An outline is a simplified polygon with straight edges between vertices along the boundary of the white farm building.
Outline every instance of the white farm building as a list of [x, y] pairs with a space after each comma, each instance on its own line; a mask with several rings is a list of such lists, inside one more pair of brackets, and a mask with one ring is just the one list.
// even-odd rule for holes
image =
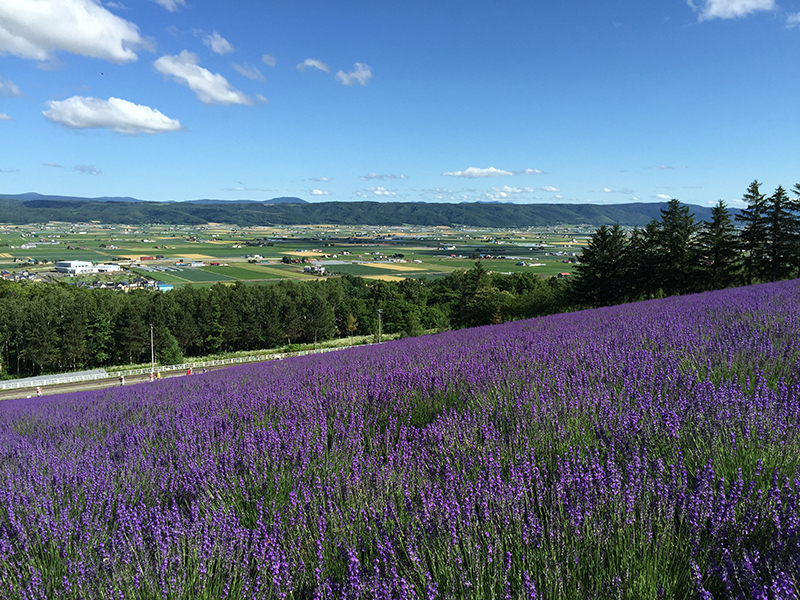
[[55, 263], [55, 271], [61, 273], [66, 273], [70, 275], [77, 275], [97, 273], [121, 272], [121, 268], [117, 265], [107, 264], [95, 265], [87, 261], [59, 261]]

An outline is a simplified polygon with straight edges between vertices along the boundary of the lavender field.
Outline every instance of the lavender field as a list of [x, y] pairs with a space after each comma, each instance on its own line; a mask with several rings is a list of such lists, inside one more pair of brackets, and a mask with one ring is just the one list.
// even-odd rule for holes
[[799, 598], [800, 587], [800, 280], [560, 315], [455, 332], [116, 389], [6, 402], [0, 405], [0, 597], [32, 599], [379, 598], [581, 598]]

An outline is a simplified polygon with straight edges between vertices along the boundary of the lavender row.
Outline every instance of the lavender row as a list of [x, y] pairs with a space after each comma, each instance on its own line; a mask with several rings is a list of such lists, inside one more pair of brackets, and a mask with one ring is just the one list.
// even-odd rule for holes
[[0, 406], [0, 596], [14, 598], [770, 598], [796, 598], [800, 589], [800, 282], [793, 281], [547, 317], [272, 363], [105, 391], [6, 403]]

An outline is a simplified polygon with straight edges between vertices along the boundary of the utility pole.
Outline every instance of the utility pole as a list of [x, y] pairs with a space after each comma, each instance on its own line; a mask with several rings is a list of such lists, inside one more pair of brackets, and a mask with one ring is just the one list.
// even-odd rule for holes
[[382, 325], [381, 320], [382, 310], [384, 309], [377, 309], [378, 327], [378, 341], [380, 344], [382, 337], [382, 332], [381, 327]]
[[151, 356], [151, 375], [154, 371], [154, 340], [153, 329], [153, 325], [151, 322], [150, 326]]

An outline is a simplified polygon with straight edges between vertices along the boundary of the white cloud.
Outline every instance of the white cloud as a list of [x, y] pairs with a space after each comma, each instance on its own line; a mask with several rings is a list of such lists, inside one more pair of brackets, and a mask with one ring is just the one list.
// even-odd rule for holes
[[212, 50], [215, 54], [223, 55], [234, 51], [234, 47], [216, 31], [215, 31], [211, 34], [205, 34], [203, 38], [203, 43]]
[[371, 187], [366, 190], [370, 194], [366, 194], [358, 193], [362, 197], [369, 197], [371, 193], [371, 195], [382, 197], [397, 197], [396, 191], [392, 190], [388, 190], [383, 187]]
[[669, 195], [665, 194], [656, 194], [656, 196], [655, 197], [662, 200], [670, 200], [673, 198]]
[[754, 12], [770, 10], [774, 10], [776, 5], [774, 0], [700, 0], [699, 2], [694, 0], [687, 0], [688, 5], [698, 14], [698, 21], [704, 21], [717, 18], [724, 19], [728, 19], [746, 16]]
[[114, 97], [104, 100], [96, 98], [74, 96], [66, 100], [48, 102], [49, 110], [43, 112], [44, 116], [52, 121], [67, 127], [76, 129], [105, 128], [118, 133], [133, 134], [153, 134], [181, 130], [179, 121], [167, 117], [157, 110]]
[[198, 65], [197, 55], [185, 50], [179, 55], [169, 55], [161, 57], [154, 62], [155, 68], [164, 75], [170, 76], [177, 82], [190, 88], [204, 104], [253, 104], [253, 100], [242, 92], [231, 87], [228, 81], [221, 74], [214, 74]]
[[387, 180], [406, 179], [409, 177], [405, 175], [401, 175], [387, 174], [381, 175], [371, 172], [366, 175], [359, 177], [363, 180]]
[[626, 195], [634, 193], [634, 190], [627, 188], [616, 189], [611, 189], [607, 187], [601, 191], [605, 193], [624, 194]]
[[660, 165], [652, 167], [653, 170], [672, 170], [675, 168], [671, 166]]
[[186, 4], [185, 0], [153, 0], [158, 4], [163, 7], [170, 12], [177, 12], [180, 6], [185, 8]]
[[359, 83], [364, 87], [373, 76], [370, 68], [368, 65], [360, 63], [354, 63], [354, 70], [349, 73], [344, 73], [341, 69], [336, 73], [335, 78], [340, 81], [343, 85], [350, 86]]
[[317, 189], [312, 189], [314, 190], [311, 190], [310, 194], [314, 196], [326, 196], [330, 195], [330, 192]]
[[133, 49], [144, 44], [137, 26], [115, 15], [93, 0], [1, 0], [0, 5], [0, 55], [10, 54], [23, 58], [43, 61], [54, 60], [55, 52], [62, 51], [105, 60], [116, 63], [123, 63], [137, 60], [137, 56]]
[[787, 27], [791, 28], [796, 27], [800, 27], [800, 13], [796, 13], [788, 15], [786, 23]]
[[527, 169], [519, 171], [511, 171], [499, 169], [493, 167], [483, 168], [470, 167], [462, 171], [448, 172], [443, 173], [442, 176], [447, 176], [469, 178], [479, 178], [501, 176], [530, 175], [537, 175], [545, 173], [538, 169]]
[[21, 97], [22, 93], [20, 89], [12, 82], [1, 77], [0, 78], [0, 97]]
[[559, 194], [555, 195], [554, 198], [558, 200], [562, 200], [563, 198], [563, 196]]
[[313, 68], [329, 73], [331, 68], [326, 64], [319, 60], [309, 58], [297, 65], [296, 69], [302, 72], [306, 70], [306, 68]]
[[102, 172], [93, 165], [75, 165], [74, 170], [85, 174], [94, 175], [98, 175]]
[[12, 120], [14, 119], [5, 113], [0, 113], [0, 121], [5, 120]]
[[64, 168], [63, 165], [62, 165], [55, 163], [45, 163], [42, 165], [46, 167], [59, 168]]
[[263, 80], [264, 78], [263, 74], [257, 68], [248, 66], [247, 64], [242, 65], [234, 63], [233, 67], [237, 72], [246, 77], [252, 80]]
[[543, 190], [541, 191], [550, 192], [557, 192], [561, 191], [559, 188], [551, 186], [545, 186], [539, 189]]
[[267, 65], [271, 67], [275, 67], [277, 63], [277, 61], [276, 57], [270, 54], [264, 54], [262, 57], [262, 62]]
[[329, 178], [325, 177], [320, 177], [318, 178], [313, 178], [309, 179], [312, 181], [319, 182], [329, 182], [330, 180]]
[[441, 175], [445, 176], [471, 178], [479, 178], [501, 176], [510, 176], [515, 174], [513, 172], [504, 170], [497, 169], [493, 167], [483, 168], [470, 167], [462, 171], [446, 172]]

